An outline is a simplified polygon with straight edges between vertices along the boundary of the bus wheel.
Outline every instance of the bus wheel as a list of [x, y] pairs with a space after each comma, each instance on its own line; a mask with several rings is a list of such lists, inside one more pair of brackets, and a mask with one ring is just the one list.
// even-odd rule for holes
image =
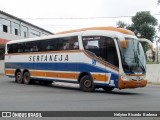
[[80, 83], [80, 89], [84, 91], [85, 92], [91, 92], [95, 90], [95, 87], [92, 80], [91, 76], [87, 75], [85, 75], [85, 76], [81, 78]]
[[30, 84], [31, 80], [30, 81], [30, 76], [29, 72], [25, 72], [23, 76], [23, 80], [24, 84]]
[[103, 89], [107, 92], [111, 91], [115, 88], [113, 87], [103, 87]]
[[22, 76], [21, 72], [19, 72], [21, 71], [17, 72], [15, 78], [15, 82], [19, 83], [23, 83]]

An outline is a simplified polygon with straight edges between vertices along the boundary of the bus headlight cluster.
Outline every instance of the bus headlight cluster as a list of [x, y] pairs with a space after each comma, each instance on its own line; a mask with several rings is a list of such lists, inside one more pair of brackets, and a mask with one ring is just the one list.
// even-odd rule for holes
[[125, 76], [121, 76], [121, 79], [125, 81], [127, 81], [129, 79]]

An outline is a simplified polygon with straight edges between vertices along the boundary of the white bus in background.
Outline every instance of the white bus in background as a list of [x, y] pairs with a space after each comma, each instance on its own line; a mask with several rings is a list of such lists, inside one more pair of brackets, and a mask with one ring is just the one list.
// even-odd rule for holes
[[88, 28], [76, 30], [62, 32], [55, 35], [43, 37], [26, 39], [11, 41], [6, 44], [5, 61], [5, 74], [10, 77], [15, 77], [15, 81], [18, 83], [30, 84], [33, 81], [40, 81], [46, 84], [51, 84], [53, 81], [64, 82], [78, 83], [83, 91], [94, 91], [95, 88], [102, 88], [106, 91], [110, 91], [116, 88], [121, 89], [130, 88], [145, 87], [147, 83], [147, 80], [145, 80], [146, 69], [146, 65], [145, 56], [141, 45], [134, 33], [128, 30], [120, 28], [110, 27], [94, 27], [92, 28]]

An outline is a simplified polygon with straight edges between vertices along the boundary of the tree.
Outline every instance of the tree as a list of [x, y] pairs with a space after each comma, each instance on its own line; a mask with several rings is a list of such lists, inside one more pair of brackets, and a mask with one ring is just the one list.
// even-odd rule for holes
[[[152, 16], [149, 11], [144, 11], [140, 12], [137, 12], [135, 16], [132, 17], [132, 22], [134, 23], [127, 28], [135, 32], [135, 34], [139, 37], [138, 35], [139, 33], [141, 38], [145, 38], [151, 40], [153, 42], [154, 37], [156, 32], [155, 27], [158, 23], [157, 24], [157, 19]], [[143, 43], [142, 45], [144, 49], [145, 54], [146, 52], [147, 51], [149, 47], [148, 48], [148, 44]]]
[[[132, 17], [132, 22], [134, 22], [130, 25], [126, 25], [127, 30], [128, 29], [134, 32], [137, 37], [145, 38], [151, 40], [153, 42], [154, 37], [156, 32], [155, 27], [158, 23], [157, 24], [157, 19], [152, 16], [149, 11], [143, 11], [141, 12], [137, 12], [135, 16]], [[145, 53], [147, 53], [145, 52], [149, 49], [149, 45], [145, 43], [142, 43], [143, 48]], [[125, 27], [122, 26], [123, 24], [121, 25], [124, 29]], [[120, 23], [125, 23], [123, 22], [118, 22]], [[116, 24], [119, 25], [118, 23]]]
[[160, 0], [158, 0], [157, 3], [158, 6], [160, 4]]
[[126, 28], [128, 26], [127, 23], [126, 23], [122, 21], [119, 21], [116, 23], [117, 27], [124, 28]]

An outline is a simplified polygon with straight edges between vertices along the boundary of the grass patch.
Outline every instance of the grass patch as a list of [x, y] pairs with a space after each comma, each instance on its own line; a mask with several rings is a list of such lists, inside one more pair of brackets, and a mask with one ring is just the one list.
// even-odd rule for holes
[[160, 85], [160, 83], [156, 82], [148, 82], [148, 84], [156, 85]]
[[147, 61], [146, 64], [157, 64], [157, 62], [155, 62]]

